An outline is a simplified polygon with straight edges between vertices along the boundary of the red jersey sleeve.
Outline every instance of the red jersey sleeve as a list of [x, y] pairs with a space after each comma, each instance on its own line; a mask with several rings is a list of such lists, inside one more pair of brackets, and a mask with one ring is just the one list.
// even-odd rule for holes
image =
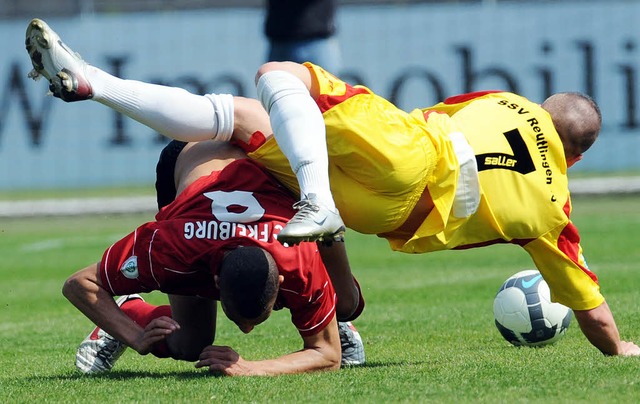
[[331, 321], [335, 314], [336, 295], [315, 243], [300, 243], [296, 249], [277, 247], [276, 251], [271, 251], [279, 265], [281, 274], [286, 278], [280, 288], [278, 304], [290, 309], [291, 319], [301, 335], [306, 336], [313, 335], [321, 331]]
[[175, 235], [175, 229], [170, 227], [162, 226], [162, 223], [151, 222], [142, 225], [134, 231], [115, 243], [104, 252], [99, 268], [100, 278], [103, 286], [114, 295], [122, 295], [134, 293], [146, 293], [157, 290], [167, 293], [198, 296], [219, 299], [219, 294], [215, 287], [213, 277], [215, 273], [209, 266], [198, 260], [185, 260], [176, 252]]

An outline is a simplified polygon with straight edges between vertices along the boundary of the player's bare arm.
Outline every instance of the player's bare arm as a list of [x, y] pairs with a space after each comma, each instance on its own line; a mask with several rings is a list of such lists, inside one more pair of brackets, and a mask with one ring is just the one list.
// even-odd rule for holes
[[195, 364], [196, 368], [208, 367], [210, 372], [229, 376], [268, 376], [299, 373], [324, 370], [337, 370], [340, 366], [341, 352], [336, 317], [320, 332], [311, 336], [303, 337], [304, 349], [277, 358], [257, 361], [245, 361], [233, 348], [222, 346], [208, 346], [202, 351], [199, 361]]
[[336, 315], [341, 321], [351, 318], [359, 310], [360, 300], [360, 292], [354, 280], [349, 263], [344, 242], [339, 242], [328, 245], [318, 242], [318, 248], [322, 258], [335, 289], [336, 293], [339, 298], [336, 304]]
[[603, 353], [607, 355], [640, 356], [640, 347], [631, 342], [621, 341], [619, 333], [614, 318], [607, 303], [603, 302], [600, 306], [590, 310], [575, 310], [574, 313], [582, 331], [589, 341]]
[[142, 354], [149, 353], [153, 344], [164, 339], [173, 332], [180, 329], [179, 323], [169, 317], [160, 317], [150, 322], [144, 329], [138, 325], [120, 309], [109, 292], [103, 288], [98, 276], [98, 264], [93, 264], [71, 276], [65, 283], [63, 287], [63, 294], [70, 302], [98, 326], [118, 340]]

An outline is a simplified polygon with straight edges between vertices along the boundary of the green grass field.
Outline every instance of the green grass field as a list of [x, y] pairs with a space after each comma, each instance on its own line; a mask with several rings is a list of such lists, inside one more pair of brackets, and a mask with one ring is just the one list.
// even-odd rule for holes
[[[368, 308], [356, 323], [364, 339], [368, 364], [364, 367], [343, 369], [337, 372], [264, 378], [236, 378], [214, 377], [193, 368], [193, 364], [146, 356], [127, 351], [110, 374], [84, 377], [75, 372], [73, 361], [76, 347], [93, 326], [59, 293], [64, 279], [73, 272], [97, 260], [108, 245], [143, 221], [152, 220], [151, 215], [134, 214], [113, 216], [4, 219], [0, 222], [0, 387], [2, 403], [61, 402], [364, 402], [546, 402], [635, 403], [640, 401], [640, 358], [604, 357], [584, 339], [574, 320], [565, 338], [553, 346], [537, 349], [512, 347], [504, 341], [493, 324], [492, 299], [503, 280], [519, 270], [532, 267], [528, 256], [517, 247], [502, 245], [482, 249], [414, 256], [391, 252], [383, 240], [348, 232], [348, 245], [352, 266], [364, 290]], [[585, 253], [591, 268], [599, 275], [603, 290], [613, 310], [623, 338], [640, 342], [640, 330], [637, 324], [640, 250], [637, 245], [640, 225], [640, 197], [574, 199], [574, 219], [581, 232]], [[246, 336], [224, 318], [219, 319], [216, 343], [233, 346], [247, 359], [258, 359], [283, 354], [300, 348], [300, 340], [285, 311], [276, 313], [271, 319]], [[166, 302], [161, 294], [151, 294], [147, 299], [156, 303]]]

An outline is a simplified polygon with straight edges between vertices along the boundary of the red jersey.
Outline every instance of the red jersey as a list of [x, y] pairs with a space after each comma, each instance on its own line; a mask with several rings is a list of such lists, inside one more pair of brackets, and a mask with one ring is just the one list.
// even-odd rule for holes
[[176, 200], [162, 209], [156, 216], [156, 221], [144, 224], [105, 251], [99, 269], [101, 280], [105, 288], [115, 295], [120, 295], [158, 290], [170, 294], [198, 296], [219, 299], [219, 293], [213, 281], [225, 252], [243, 246], [257, 246], [271, 253], [284, 280], [280, 287], [275, 309], [289, 308], [293, 322], [302, 336], [315, 335], [331, 321], [335, 312], [335, 293], [315, 243], [303, 243], [293, 247], [285, 247], [274, 238], [294, 213], [292, 206], [295, 201], [292, 195], [256, 163], [248, 159], [233, 161], [224, 169], [198, 179], [177, 196]]

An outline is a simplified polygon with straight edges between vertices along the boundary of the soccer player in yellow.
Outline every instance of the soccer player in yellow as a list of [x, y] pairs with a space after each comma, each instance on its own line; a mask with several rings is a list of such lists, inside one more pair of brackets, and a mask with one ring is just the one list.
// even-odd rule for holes
[[[27, 48], [34, 66], [31, 77], [46, 76], [54, 95], [66, 101], [91, 99], [123, 113], [169, 137], [185, 141], [211, 139], [236, 141], [251, 157], [265, 165], [282, 183], [302, 194], [297, 213], [277, 237], [285, 244], [304, 240], [339, 239], [345, 225], [357, 231], [387, 238], [393, 250], [414, 253], [506, 243], [520, 245], [529, 253], [550, 287], [553, 299], [570, 307], [587, 339], [606, 355], [640, 355], [640, 346], [621, 340], [612, 314], [600, 290], [596, 275], [589, 270], [582, 255], [578, 232], [570, 220], [571, 205], [566, 172], [595, 141], [601, 126], [601, 114], [595, 102], [582, 93], [558, 93], [538, 105], [518, 95], [504, 92], [483, 92], [452, 97], [432, 107], [405, 113], [366, 88], [347, 84], [316, 65], [274, 61], [261, 66], [256, 77], [259, 101], [224, 94], [193, 95], [184, 90], [116, 78], [87, 63], [58, 41], [58, 37], [43, 21], [35, 20], [27, 30]], [[348, 287], [340, 284], [353, 278], [335, 273], [331, 275], [335, 288]]]

